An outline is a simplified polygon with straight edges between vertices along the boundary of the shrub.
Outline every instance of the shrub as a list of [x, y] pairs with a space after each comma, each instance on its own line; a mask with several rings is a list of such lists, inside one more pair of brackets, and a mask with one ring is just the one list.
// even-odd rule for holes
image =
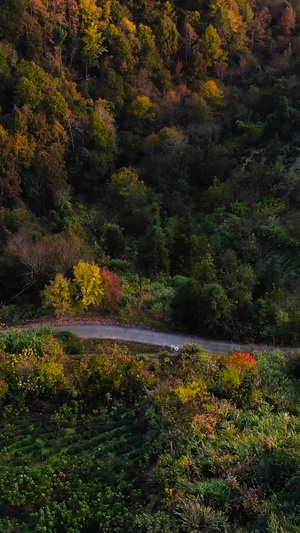
[[221, 510], [223, 510], [227, 507], [234, 501], [236, 494], [232, 487], [225, 481], [221, 479], [212, 478], [199, 484], [193, 491], [193, 495], [201, 496], [205, 505], [216, 507]]
[[13, 321], [18, 314], [20, 310], [18, 306], [16, 305], [9, 305], [5, 306], [0, 307], [0, 323], [4, 323], [5, 324], [9, 322]]
[[139, 396], [145, 387], [151, 387], [154, 382], [153, 376], [147, 372], [147, 363], [138, 359], [132, 355], [125, 349], [115, 345], [111, 352], [103, 356], [99, 357], [95, 356], [90, 358], [87, 364], [85, 372], [87, 389], [90, 394], [95, 397], [104, 399], [107, 394], [117, 397], [131, 400]]
[[186, 533], [193, 533], [197, 532], [208, 533], [226, 533], [230, 531], [228, 522], [224, 514], [219, 511], [215, 511], [209, 507], [205, 506], [203, 503], [202, 498], [195, 498], [193, 499], [181, 499], [175, 508], [175, 513], [178, 517], [182, 525], [182, 530]]
[[202, 382], [198, 381], [194, 381], [184, 386], [180, 386], [173, 390], [175, 394], [183, 404], [190, 402], [196, 399], [203, 400], [208, 396], [207, 391], [206, 385]]
[[82, 340], [79, 336], [72, 332], [68, 331], [59, 331], [54, 333], [55, 337], [62, 343], [64, 351], [67, 354], [80, 354], [82, 353], [84, 344]]
[[258, 357], [258, 366], [260, 382], [259, 386], [262, 391], [264, 398], [270, 403], [282, 409], [290, 410], [298, 412], [298, 398], [293, 380], [288, 375], [287, 359], [283, 353], [275, 350], [267, 354], [263, 354]]
[[220, 376], [225, 389], [229, 395], [231, 395], [235, 400], [244, 401], [248, 400], [254, 388], [254, 376], [253, 372], [257, 365], [257, 363], [254, 357], [246, 353], [235, 353], [229, 357], [225, 363], [225, 368]]
[[52, 330], [50, 326], [45, 326], [40, 328], [33, 328], [10, 331], [4, 334], [0, 338], [0, 347], [7, 353], [17, 354], [21, 354], [25, 350], [31, 348], [35, 354], [39, 356], [43, 355], [43, 342], [47, 336], [52, 335]]

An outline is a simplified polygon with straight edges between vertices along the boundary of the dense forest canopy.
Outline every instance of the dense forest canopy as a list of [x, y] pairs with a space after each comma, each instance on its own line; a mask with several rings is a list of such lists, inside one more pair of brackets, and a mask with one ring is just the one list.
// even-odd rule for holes
[[[137, 319], [147, 305], [169, 325], [206, 335], [249, 340], [267, 340], [290, 343], [299, 343], [300, 177], [300, 123], [299, 2], [247, 0], [181, 0], [167, 1], [141, 0], [3, 0], [0, 7], [0, 244], [0, 296], [3, 305], [1, 317], [15, 314], [11, 306], [38, 304], [41, 291], [55, 279], [66, 287], [78, 262], [98, 263], [108, 277], [119, 275], [124, 290], [117, 303], [120, 312], [130, 305]], [[136, 304], [137, 287], [145, 300]]]

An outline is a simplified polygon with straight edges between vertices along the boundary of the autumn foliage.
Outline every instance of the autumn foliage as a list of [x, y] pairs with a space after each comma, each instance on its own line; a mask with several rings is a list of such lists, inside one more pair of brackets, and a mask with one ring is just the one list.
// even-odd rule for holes
[[234, 367], [239, 369], [243, 372], [251, 371], [252, 370], [256, 368], [257, 362], [253, 356], [247, 353], [234, 353], [229, 359], [226, 363], [227, 368]]
[[[120, 319], [154, 327], [163, 325], [201, 336], [229, 339], [235, 342], [251, 342], [295, 344], [300, 343], [299, 291], [292, 290], [291, 279], [299, 286], [300, 239], [296, 215], [300, 208], [299, 163], [300, 86], [299, 65], [299, 1], [237, 0], [1, 0], [0, 5], [0, 299], [0, 321], [26, 319], [40, 313], [40, 293], [53, 281], [44, 294], [55, 302], [56, 313], [118, 313]], [[83, 267], [97, 260], [102, 269]], [[113, 272], [122, 277], [123, 294], [121, 299], [120, 284]]]
[[122, 295], [121, 285], [120, 284], [118, 275], [114, 273], [107, 270], [102, 270], [101, 274], [103, 282], [104, 291], [104, 295], [102, 303], [102, 308], [108, 310], [116, 310], [121, 301]]
[[103, 310], [108, 311], [115, 310], [120, 302], [121, 298], [121, 289], [117, 275], [107, 270], [101, 271], [97, 264], [91, 264], [81, 262], [73, 268], [74, 277], [72, 280], [65, 278], [62, 274], [58, 274], [52, 282], [44, 290], [43, 295], [44, 305], [52, 309], [57, 316], [65, 316], [77, 314], [87, 311]]
[[237, 402], [245, 401], [246, 402], [249, 395], [253, 388], [253, 383], [255, 380], [255, 374], [254, 372], [257, 366], [257, 362], [253, 356], [247, 353], [235, 353], [228, 358], [225, 362], [225, 367], [221, 374], [221, 379], [226, 390], [234, 397]]

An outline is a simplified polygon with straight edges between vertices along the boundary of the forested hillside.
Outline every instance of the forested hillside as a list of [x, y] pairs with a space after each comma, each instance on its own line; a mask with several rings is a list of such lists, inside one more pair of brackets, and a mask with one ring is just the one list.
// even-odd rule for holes
[[[230, 0], [2, 0], [0, 7], [0, 275], [1, 321], [34, 316], [41, 303], [59, 314], [76, 314], [88, 311], [101, 315], [112, 314], [125, 322], [128, 317], [138, 323], [155, 323], [208, 336], [230, 338], [234, 340], [298, 343], [300, 339], [300, 72], [300, 1]], [[89, 285], [91, 276], [96, 280], [92, 289]]]

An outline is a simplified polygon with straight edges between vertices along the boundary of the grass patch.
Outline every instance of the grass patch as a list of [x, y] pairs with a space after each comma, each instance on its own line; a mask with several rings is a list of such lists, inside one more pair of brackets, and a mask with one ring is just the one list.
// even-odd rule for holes
[[84, 347], [84, 354], [101, 354], [108, 348], [112, 348], [117, 344], [122, 347], [127, 348], [132, 354], [137, 355], [150, 355], [148, 356], [156, 355], [162, 351], [162, 347], [145, 344], [140, 343], [107, 339], [83, 339]]

